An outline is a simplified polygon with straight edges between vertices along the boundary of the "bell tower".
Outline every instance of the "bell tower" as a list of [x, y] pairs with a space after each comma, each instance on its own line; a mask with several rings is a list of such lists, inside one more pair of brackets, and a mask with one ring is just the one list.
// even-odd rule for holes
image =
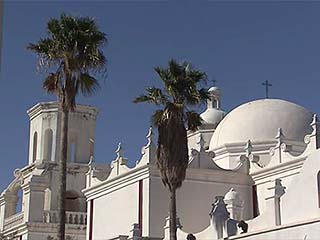
[[[30, 119], [29, 155], [29, 165], [33, 163], [40, 164], [49, 161], [58, 161], [59, 157], [59, 151], [61, 116], [58, 110], [58, 102], [46, 102], [44, 103], [38, 103], [27, 111]], [[75, 110], [69, 113], [68, 152], [68, 162], [79, 163], [88, 163], [90, 158], [93, 154], [94, 144], [94, 135], [96, 123], [96, 119], [98, 112], [97, 108], [91, 106], [77, 105]]]

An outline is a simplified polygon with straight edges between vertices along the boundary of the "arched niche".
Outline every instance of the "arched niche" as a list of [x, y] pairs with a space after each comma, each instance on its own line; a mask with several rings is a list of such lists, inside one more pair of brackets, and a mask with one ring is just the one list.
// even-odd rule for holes
[[51, 210], [51, 204], [52, 192], [51, 188], [46, 188], [44, 192], [44, 210]]
[[69, 134], [68, 151], [68, 162], [76, 162], [77, 160], [77, 137], [75, 133], [71, 133]]
[[52, 153], [53, 137], [53, 131], [51, 129], [47, 129], [45, 130], [44, 139], [44, 149], [43, 156], [44, 160], [51, 161], [52, 159]]
[[32, 155], [32, 161], [35, 162], [37, 158], [37, 151], [38, 137], [38, 133], [36, 132], [34, 132], [33, 136], [33, 140]]

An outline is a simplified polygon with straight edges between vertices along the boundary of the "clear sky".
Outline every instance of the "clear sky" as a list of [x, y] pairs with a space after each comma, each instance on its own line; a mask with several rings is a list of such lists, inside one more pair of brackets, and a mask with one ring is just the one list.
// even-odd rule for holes
[[26, 50], [26, 45], [37, 40], [46, 33], [46, 23], [50, 17], [58, 17], [62, 12], [78, 15], [95, 17], [102, 31], [107, 33], [109, 42], [105, 49], [108, 62], [108, 78], [101, 82], [101, 89], [95, 97], [78, 99], [79, 103], [96, 105], [100, 110], [96, 131], [95, 157], [97, 162], [109, 162], [115, 158], [115, 150], [119, 141], [123, 142], [124, 154], [132, 163], [139, 159], [141, 147], [146, 143], [145, 137], [150, 123], [150, 118], [153, 108], [146, 105], [134, 105], [132, 100], [143, 91], [146, 86], [158, 84], [158, 79], [153, 69], [157, 65], [165, 66], [171, 57], [192, 62], [194, 66], [206, 71], [210, 78], [216, 78], [223, 93], [222, 106], [227, 112], [242, 103], [265, 97], [265, 91], [261, 83], [267, 79], [273, 84], [270, 93], [270, 97], [286, 99], [297, 103], [315, 112], [319, 112], [320, 88], [320, 2], [281, 2], [201, 1], [82, 1], [6, 1], [4, 5], [4, 25], [2, 53], [2, 68], [0, 84], [0, 104], [1, 108], [0, 127], [0, 192], [13, 179], [12, 171], [16, 168], [22, 167], [27, 164], [29, 126], [26, 110], [37, 102], [55, 99], [45, 94], [41, 87], [43, 76], [36, 72], [36, 56]]

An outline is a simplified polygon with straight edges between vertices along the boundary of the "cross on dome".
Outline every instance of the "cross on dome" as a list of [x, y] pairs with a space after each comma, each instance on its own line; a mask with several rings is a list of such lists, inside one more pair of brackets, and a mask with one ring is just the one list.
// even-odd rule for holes
[[271, 82], [270, 84], [268, 80], [267, 80], [261, 84], [264, 86], [265, 86], [266, 96], [266, 98], [269, 98], [269, 87], [273, 86], [272, 85]]

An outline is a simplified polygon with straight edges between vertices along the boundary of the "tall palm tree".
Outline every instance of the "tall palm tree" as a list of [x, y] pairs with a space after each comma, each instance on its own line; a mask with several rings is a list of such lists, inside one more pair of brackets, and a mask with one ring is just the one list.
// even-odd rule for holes
[[201, 87], [201, 83], [204, 83], [206, 79], [206, 74], [201, 71], [193, 69], [190, 64], [185, 62], [180, 64], [175, 60], [171, 59], [168, 64], [168, 68], [156, 67], [155, 70], [163, 84], [163, 89], [152, 87], [146, 88], [146, 94], [141, 95], [134, 100], [135, 103], [145, 102], [153, 104], [160, 107], [152, 116], [152, 122], [158, 129], [157, 160], [157, 165], [159, 169], [163, 183], [170, 193], [170, 240], [176, 240], [176, 190], [181, 186], [185, 176], [188, 163], [187, 130], [195, 131], [201, 124], [201, 119], [199, 114], [188, 108], [204, 102], [208, 97], [207, 91]]
[[43, 83], [43, 87], [48, 93], [57, 95], [59, 106], [59, 110], [61, 113], [61, 125], [60, 156], [58, 165], [59, 169], [59, 181], [58, 185], [59, 189], [58, 210], [59, 219], [58, 224], [58, 240], [65, 240], [65, 204], [66, 182], [66, 167], [68, 147], [68, 120], [69, 112], [74, 110], [76, 106], [76, 96], [80, 93], [86, 96], [92, 95], [99, 86], [97, 79], [93, 76], [106, 71], [106, 60], [102, 50], [103, 45], [107, 42], [105, 33], [99, 31], [97, 24], [94, 19], [87, 17], [75, 17], [64, 14], [61, 14], [60, 19], [50, 19], [47, 24], [48, 37], [40, 39], [36, 44], [30, 43], [27, 48], [37, 54], [39, 58], [39, 66], [50, 72], [46, 77]]

